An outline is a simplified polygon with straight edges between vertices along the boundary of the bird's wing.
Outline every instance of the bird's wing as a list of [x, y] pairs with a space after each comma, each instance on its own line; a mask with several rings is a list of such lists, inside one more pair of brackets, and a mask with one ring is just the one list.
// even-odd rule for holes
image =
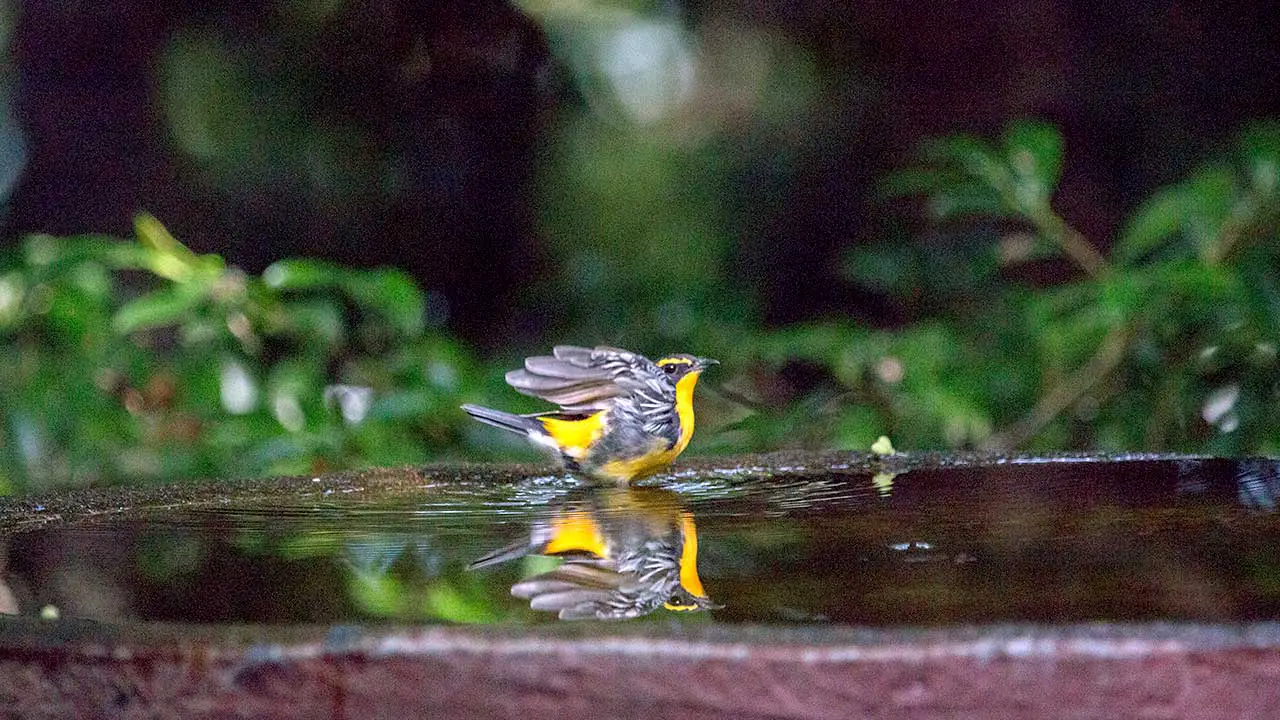
[[679, 433], [679, 421], [676, 406], [676, 394], [674, 384], [658, 368], [655, 374], [635, 374], [618, 378], [617, 385], [625, 389], [625, 394], [615, 405], [614, 416], [632, 416], [633, 422], [621, 423], [631, 427], [641, 426], [646, 435], [666, 438], [673, 442]]
[[659, 603], [640, 594], [641, 588], [635, 585], [634, 578], [602, 563], [579, 563], [570, 561], [554, 570], [527, 578], [512, 586], [511, 592], [513, 596], [529, 600], [531, 609], [556, 612], [564, 620], [590, 619], [611, 620], [637, 617], [653, 610]]
[[635, 395], [639, 409], [674, 404], [674, 387], [655, 364], [641, 355], [617, 348], [607, 347], [588, 348], [572, 346], [555, 346], [552, 356], [534, 356], [526, 359], [524, 368], [507, 373], [506, 382], [519, 392], [560, 405], [562, 412], [573, 414], [588, 413], [611, 408], [619, 397]]

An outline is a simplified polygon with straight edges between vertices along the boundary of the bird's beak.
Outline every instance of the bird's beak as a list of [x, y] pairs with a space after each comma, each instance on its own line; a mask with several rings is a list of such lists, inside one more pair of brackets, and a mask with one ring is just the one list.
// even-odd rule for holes
[[709, 358], [696, 358], [698, 368], [702, 369], [712, 365], [719, 365], [720, 363], [718, 360]]

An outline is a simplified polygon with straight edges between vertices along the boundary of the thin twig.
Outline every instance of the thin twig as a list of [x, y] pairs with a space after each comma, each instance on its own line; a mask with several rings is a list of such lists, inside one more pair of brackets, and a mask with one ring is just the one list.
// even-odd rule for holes
[[1103, 256], [1087, 239], [1084, 235], [1063, 221], [1059, 243], [1065, 253], [1071, 257], [1088, 273], [1092, 276], [1096, 276], [1106, 269], [1107, 263]]
[[1040, 212], [1030, 213], [1028, 216], [1041, 234], [1059, 246], [1059, 248], [1088, 274], [1092, 277], [1098, 277], [1107, 267], [1107, 260], [1083, 234], [1068, 224], [1047, 206]]
[[1111, 329], [1093, 356], [1083, 365], [1044, 395], [1033, 409], [1021, 419], [1002, 431], [993, 434], [983, 443], [982, 448], [989, 451], [1006, 451], [1016, 448], [1035, 435], [1113, 371], [1124, 358], [1130, 335], [1130, 327], [1126, 322]]
[[1217, 235], [1209, 244], [1205, 256], [1205, 261], [1212, 266], [1228, 261], [1238, 248], [1258, 239], [1262, 232], [1267, 228], [1274, 227], [1276, 220], [1280, 218], [1280, 204], [1267, 202], [1251, 191], [1235, 203], [1219, 228]]

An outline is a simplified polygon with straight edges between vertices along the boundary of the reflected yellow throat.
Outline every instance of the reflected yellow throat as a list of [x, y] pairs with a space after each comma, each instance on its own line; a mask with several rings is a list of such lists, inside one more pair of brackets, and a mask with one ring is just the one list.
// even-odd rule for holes
[[675, 406], [680, 425], [680, 434], [675, 444], [667, 449], [665, 440], [655, 439], [652, 450], [636, 457], [604, 463], [597, 472], [601, 475], [623, 482], [647, 476], [671, 464], [687, 448], [694, 431], [693, 393], [701, 370], [688, 373], [677, 382]]
[[697, 570], [697, 563], [698, 543], [696, 526], [691, 513], [681, 512], [681, 534], [683, 542], [681, 556], [679, 564], [680, 572], [680, 584], [690, 593], [700, 598], [707, 598], [706, 593]]

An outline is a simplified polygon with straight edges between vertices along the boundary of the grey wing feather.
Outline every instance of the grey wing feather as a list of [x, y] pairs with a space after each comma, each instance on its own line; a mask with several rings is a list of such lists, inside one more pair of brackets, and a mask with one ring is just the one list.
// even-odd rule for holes
[[617, 381], [618, 385], [626, 389], [628, 394], [632, 399], [632, 410], [638, 417], [642, 423], [646, 433], [665, 437], [675, 433], [678, 427], [678, 417], [675, 405], [675, 387], [660, 374], [644, 376], [636, 375], [621, 378]]
[[556, 583], [567, 583], [578, 588], [613, 590], [620, 586], [626, 579], [610, 561], [594, 561], [580, 562], [575, 559], [564, 563], [553, 570], [528, 578], [517, 585], [537, 581]]
[[576, 346], [560, 345], [553, 347], [553, 354], [555, 358], [568, 361], [578, 361], [584, 363], [588, 363], [593, 349]]
[[586, 619], [619, 619], [639, 616], [649, 608], [639, 606], [626, 588], [633, 580], [630, 575], [619, 573], [613, 569], [596, 565], [571, 562], [563, 565], [555, 570], [528, 578], [515, 584], [511, 590], [513, 596], [529, 600], [531, 609], [557, 612], [560, 618], [565, 620]]
[[640, 355], [616, 348], [602, 346], [590, 349], [582, 347], [562, 345], [554, 347], [552, 356], [537, 356], [526, 359], [524, 368], [507, 373], [506, 382], [519, 392], [555, 403], [568, 413], [584, 413], [611, 408], [618, 397], [630, 393], [637, 380], [646, 376], [659, 379], [662, 373], [652, 362]]
[[604, 591], [572, 588], [568, 589], [543, 593], [529, 598], [531, 609], [543, 611], [564, 611], [582, 605], [593, 605], [607, 601], [609, 593]]
[[587, 348], [578, 346], [558, 345], [553, 348], [553, 354], [555, 358], [582, 364], [596, 364], [613, 360], [622, 360], [626, 362], [632, 362], [636, 358], [643, 360], [643, 357], [629, 351], [619, 348], [607, 346], [597, 346], [593, 348]]
[[563, 580], [549, 579], [540, 575], [528, 579], [522, 580], [513, 585], [510, 592], [512, 596], [527, 600], [538, 596], [556, 593], [561, 593], [581, 589], [577, 584]]
[[524, 363], [525, 369], [531, 374], [537, 376], [570, 380], [591, 380], [609, 376], [606, 368], [596, 367], [580, 364], [549, 356], [536, 356], [527, 358]]

